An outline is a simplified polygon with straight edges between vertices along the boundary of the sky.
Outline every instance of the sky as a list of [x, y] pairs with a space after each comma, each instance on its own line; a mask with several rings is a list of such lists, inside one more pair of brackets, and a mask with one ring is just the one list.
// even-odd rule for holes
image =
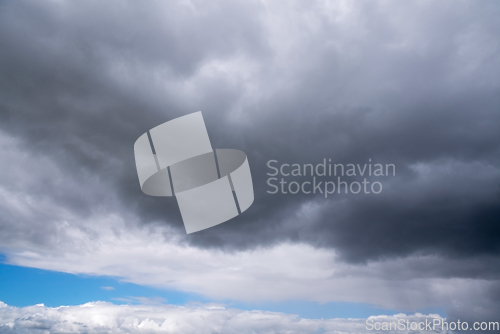
[[[41, 331], [82, 331], [82, 326], [94, 332], [130, 332], [144, 328], [197, 333], [286, 333], [364, 333], [366, 317], [445, 317], [450, 321], [500, 321], [500, 296], [500, 4], [495, 1], [166, 1], [84, 1], [49, 0], [41, 2], [0, 0], [0, 270], [0, 331], [19, 333]], [[213, 148], [236, 148], [247, 153], [256, 199], [248, 210], [226, 223], [187, 235], [174, 198], [149, 197], [141, 192], [135, 167], [133, 146], [138, 137], [159, 124], [201, 110]], [[379, 194], [270, 194], [268, 161], [284, 164], [320, 164], [326, 159], [339, 164], [394, 164], [395, 175], [367, 178], [384, 186]], [[286, 181], [311, 182], [311, 176], [287, 177]], [[343, 178], [345, 182], [363, 181], [363, 175]]]

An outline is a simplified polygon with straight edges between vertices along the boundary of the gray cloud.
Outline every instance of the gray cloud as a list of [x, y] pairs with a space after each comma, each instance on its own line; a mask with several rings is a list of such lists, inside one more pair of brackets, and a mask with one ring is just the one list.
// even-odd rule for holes
[[[316, 2], [305, 4], [242, 3], [229, 1], [135, 4], [117, 1], [109, 3], [30, 3], [19, 1], [0, 4], [0, 130], [2, 134], [2, 191], [12, 201], [3, 203], [0, 224], [2, 249], [51, 249], [65, 232], [56, 226], [64, 220], [90, 234], [82, 222], [100, 213], [121, 215], [130, 225], [167, 226], [166, 240], [173, 237], [197, 247], [232, 251], [297, 241], [334, 251], [346, 261], [359, 264], [416, 256], [434, 256], [450, 260], [450, 266], [438, 269], [429, 264], [423, 272], [430, 277], [452, 277], [497, 280], [500, 245], [500, 143], [498, 38], [500, 6], [495, 2], [362, 2], [345, 5]], [[167, 120], [202, 109], [214, 148], [238, 148], [248, 153], [257, 199], [249, 210], [229, 223], [186, 237], [176, 202], [144, 196], [138, 185], [132, 151], [133, 143], [143, 132]], [[384, 181], [384, 192], [378, 196], [336, 195], [328, 199], [316, 195], [268, 195], [266, 162], [271, 159], [284, 163], [320, 163], [325, 157], [339, 163], [365, 163], [369, 160], [396, 164], [397, 176]]]

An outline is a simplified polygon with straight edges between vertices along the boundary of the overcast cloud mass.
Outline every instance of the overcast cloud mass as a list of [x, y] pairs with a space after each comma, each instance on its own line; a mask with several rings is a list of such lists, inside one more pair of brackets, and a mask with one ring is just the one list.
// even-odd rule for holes
[[[0, 11], [0, 249], [9, 263], [72, 273], [120, 276], [126, 281], [234, 300], [291, 300], [360, 302], [388, 308], [412, 310], [442, 306], [450, 320], [499, 321], [500, 303], [500, 4], [496, 1], [288, 1], [219, 1], [73, 2], [57, 1], [1, 1]], [[238, 148], [248, 155], [256, 199], [248, 211], [227, 223], [187, 236], [175, 200], [148, 196], [140, 192], [132, 146], [139, 136], [156, 125], [201, 109], [214, 148]], [[396, 176], [381, 179], [385, 189], [378, 195], [337, 194], [326, 199], [320, 194], [269, 194], [267, 160], [283, 163], [321, 163], [324, 158], [343, 164], [388, 163], [396, 165]], [[320, 325], [302, 324], [293, 328], [289, 315], [272, 315], [298, 332]], [[342, 325], [333, 320], [326, 325], [331, 332]]]

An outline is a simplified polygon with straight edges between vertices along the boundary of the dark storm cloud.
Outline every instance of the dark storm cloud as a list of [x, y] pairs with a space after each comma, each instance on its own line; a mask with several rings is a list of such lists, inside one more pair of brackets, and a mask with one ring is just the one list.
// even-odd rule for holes
[[[238, 244], [290, 239], [335, 248], [347, 259], [357, 261], [418, 253], [428, 253], [449, 256], [490, 255], [499, 253], [500, 181], [498, 170], [500, 134], [497, 130], [500, 126], [498, 84], [499, 64], [494, 55], [499, 51], [492, 11], [498, 13], [498, 8], [487, 6], [472, 10], [462, 6], [418, 9], [406, 22], [397, 19], [368, 6], [360, 9], [360, 24], [341, 34], [337, 25], [324, 23], [321, 38], [315, 36], [302, 40], [307, 47], [297, 49], [295, 74], [291, 89], [276, 88], [276, 94], [248, 108], [248, 125], [238, 135], [244, 138], [244, 148], [249, 157], [256, 184], [257, 201], [246, 215], [238, 217], [233, 224], [225, 224], [194, 236], [205, 241], [204, 235], [223, 240], [238, 240]], [[366, 163], [369, 158], [382, 163], [394, 163], [397, 167], [397, 176], [383, 194], [376, 196], [335, 196], [328, 200], [298, 195], [268, 195], [266, 160], [274, 159], [282, 163], [320, 163], [324, 157], [342, 163]], [[318, 215], [306, 217], [298, 216], [302, 204], [311, 200], [320, 207]], [[415, 169], [420, 163], [431, 170], [430, 175], [420, 175]], [[492, 19], [479, 24], [479, 17]], [[333, 47], [327, 46], [330, 39], [336, 41]]]
[[[182, 227], [175, 203], [159, 202], [144, 197], [137, 190], [132, 148], [138, 136], [155, 125], [188, 112], [166, 98], [156, 96], [148, 91], [147, 83], [135, 82], [128, 86], [121, 81], [130, 73], [144, 69], [166, 72], [167, 76], [182, 80], [196, 70], [199, 64], [213, 57], [226, 57], [239, 50], [254, 54], [265, 51], [265, 45], [259, 45], [259, 30], [250, 15], [255, 6], [226, 4], [233, 9], [231, 18], [222, 21], [222, 5], [208, 5], [196, 10], [181, 5], [165, 8], [151, 2], [152, 7], [148, 9], [121, 2], [117, 2], [106, 7], [90, 3], [74, 6], [63, 3], [42, 4], [6, 3], [3, 7], [0, 33], [3, 47], [0, 56], [2, 65], [1, 98], [2, 130], [23, 141], [23, 150], [53, 159], [62, 170], [63, 177], [80, 182], [77, 188], [60, 190], [52, 184], [41, 184], [32, 191], [36, 194], [50, 193], [58, 204], [84, 216], [89, 214], [98, 207], [112, 205], [109, 194], [124, 194], [122, 206], [135, 207], [144, 214], [145, 220], [168, 218], [173, 211], [178, 229]], [[90, 179], [100, 179], [101, 190], [90, 187]], [[44, 166], [38, 166], [32, 175], [42, 175]], [[166, 90], [161, 94], [176, 95]], [[122, 209], [114, 205], [111, 210]], [[211, 41], [213, 35], [219, 36]], [[149, 82], [155, 78], [144, 79]]]
[[[153, 2], [139, 6], [117, 1], [105, 5], [94, 3], [3, 3], [0, 18], [0, 97], [1, 131], [22, 141], [21, 151], [47, 158], [55, 163], [73, 191], [61, 191], [48, 180], [50, 186], [30, 185], [33, 196], [46, 196], [62, 207], [84, 218], [96, 210], [124, 211], [139, 217], [143, 224], [160, 221], [183, 233], [183, 227], [175, 201], [144, 196], [138, 185], [132, 150], [134, 141], [148, 129], [176, 117], [202, 109], [214, 148], [242, 148], [249, 157], [257, 200], [247, 212], [228, 223], [188, 236], [185, 240], [201, 247], [248, 248], [290, 240], [336, 249], [347, 261], [362, 261], [415, 254], [434, 254], [443, 256], [485, 258], [486, 264], [500, 252], [499, 156], [500, 120], [498, 16], [500, 6], [494, 2], [445, 2], [430, 4], [389, 3], [381, 7], [366, 1], [340, 13], [314, 3], [291, 14], [264, 4], [234, 2], [167, 4]], [[333, 196], [328, 199], [316, 195], [268, 195], [266, 162], [271, 159], [284, 163], [320, 163], [326, 157], [337, 163], [365, 163], [369, 160], [396, 164], [397, 176], [386, 180], [384, 193], [376, 196]], [[487, 277], [497, 277], [497, 271], [488, 266], [478, 266]], [[456, 274], [461, 277], [477, 276], [477, 266]], [[3, 217], [3, 230], [10, 230], [14, 219]], [[234, 66], [246, 75], [236, 76], [226, 66]], [[224, 64], [219, 72], [202, 74], [217, 67], [217, 62]], [[448, 277], [456, 267], [435, 274]], [[32, 178], [43, 171], [34, 168]], [[420, 167], [432, 172], [423, 174]]]

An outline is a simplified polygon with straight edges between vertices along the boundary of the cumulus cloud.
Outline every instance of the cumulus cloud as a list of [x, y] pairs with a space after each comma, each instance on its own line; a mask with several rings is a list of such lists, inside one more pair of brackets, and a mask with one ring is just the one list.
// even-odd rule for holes
[[[266, 333], [270, 334], [279, 333], [343, 333], [348, 334], [373, 332], [366, 329], [365, 319], [305, 319], [289, 314], [260, 311], [259, 310], [247, 311], [202, 305], [177, 306], [169, 305], [115, 305], [103, 302], [92, 302], [77, 306], [64, 306], [53, 308], [46, 308], [43, 304], [20, 308], [10, 307], [0, 301], [0, 330], [4, 333], [40, 333], [53, 332], [76, 333], [186, 333]], [[391, 321], [396, 322], [400, 320], [418, 322], [432, 321], [434, 319], [444, 320], [437, 315], [423, 315], [418, 313], [413, 315], [400, 314], [393, 316], [385, 316], [371, 317], [371, 321], [387, 322]], [[412, 333], [429, 333], [435, 331], [412, 331]], [[397, 333], [406, 333], [410, 331], [400, 331]], [[387, 333], [396, 333], [396, 331], [387, 331]]]

